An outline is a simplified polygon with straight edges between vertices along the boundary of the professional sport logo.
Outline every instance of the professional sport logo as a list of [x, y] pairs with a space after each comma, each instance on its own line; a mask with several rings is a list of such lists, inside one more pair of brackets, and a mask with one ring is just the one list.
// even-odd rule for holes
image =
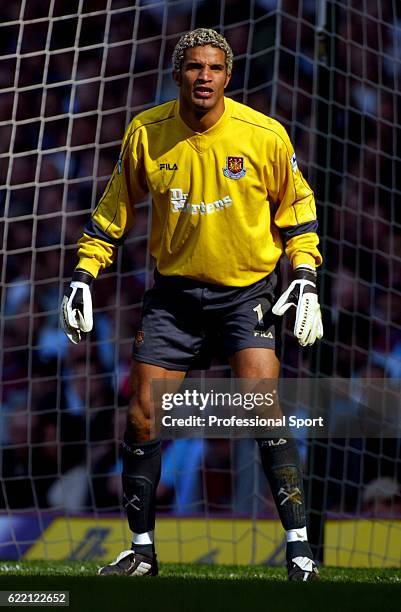
[[223, 174], [228, 178], [237, 180], [245, 176], [246, 170], [244, 164], [244, 157], [238, 156], [226, 156], [226, 166], [223, 170]]

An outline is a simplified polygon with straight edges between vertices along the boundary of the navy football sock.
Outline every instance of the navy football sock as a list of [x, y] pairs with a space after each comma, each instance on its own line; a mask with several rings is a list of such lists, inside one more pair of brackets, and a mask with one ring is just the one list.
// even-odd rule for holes
[[301, 474], [299, 453], [294, 438], [284, 436], [279, 438], [257, 439], [259, 446], [263, 468], [269, 483], [281, 522], [285, 530], [295, 529], [305, 527], [306, 523], [305, 510], [305, 505], [302, 474]]
[[[131, 440], [127, 431], [124, 437], [122, 458], [123, 462], [122, 482], [123, 486], [123, 504], [126, 511], [130, 529], [137, 534], [153, 531], [155, 524], [155, 500], [156, 490], [160, 479], [161, 465], [161, 444], [159, 439], [138, 443]], [[139, 546], [149, 546], [145, 544]]]

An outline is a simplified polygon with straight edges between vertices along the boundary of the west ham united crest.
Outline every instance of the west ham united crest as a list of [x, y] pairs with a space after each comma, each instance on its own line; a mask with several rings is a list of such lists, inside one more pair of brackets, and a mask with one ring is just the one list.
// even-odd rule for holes
[[135, 346], [138, 347], [144, 342], [145, 332], [141, 330], [138, 330], [136, 333], [134, 343], [135, 341]]
[[228, 178], [234, 179], [236, 180], [242, 178], [246, 173], [244, 162], [244, 157], [236, 156], [227, 156], [226, 161], [226, 166], [223, 170], [223, 174]]

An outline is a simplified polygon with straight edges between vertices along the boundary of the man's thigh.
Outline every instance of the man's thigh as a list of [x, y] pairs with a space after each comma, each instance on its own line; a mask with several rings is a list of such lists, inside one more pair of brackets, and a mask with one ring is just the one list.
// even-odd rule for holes
[[280, 362], [273, 349], [259, 348], [247, 348], [236, 352], [229, 358], [229, 362], [236, 377], [246, 379], [277, 379], [280, 371]]
[[[231, 356], [229, 360], [235, 376], [238, 379], [239, 387], [242, 393], [263, 394], [261, 395], [272, 394], [276, 399], [278, 396], [278, 379], [280, 368], [280, 362], [272, 349], [260, 348], [249, 348], [238, 351]], [[272, 405], [259, 407], [257, 413], [260, 417], [271, 418], [280, 418], [283, 416], [279, 401], [274, 401]]]

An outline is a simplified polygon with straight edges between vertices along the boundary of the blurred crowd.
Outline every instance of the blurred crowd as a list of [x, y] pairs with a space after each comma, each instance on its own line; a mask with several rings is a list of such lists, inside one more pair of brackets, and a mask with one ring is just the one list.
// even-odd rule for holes
[[[21, 19], [21, 1], [0, 7], [0, 201], [3, 237], [2, 266], [1, 368], [2, 372], [0, 429], [1, 459], [0, 508], [49, 507], [74, 511], [119, 509], [121, 504], [119, 448], [130, 391], [129, 374], [132, 340], [138, 323], [143, 292], [152, 283], [152, 264], [146, 251], [150, 216], [149, 201], [138, 207], [137, 223], [113, 266], [96, 281], [94, 289], [95, 327], [89, 339], [76, 346], [70, 345], [58, 325], [59, 303], [76, 263], [76, 244], [89, 213], [104, 189], [118, 157], [121, 138], [130, 119], [139, 111], [177, 96], [171, 76], [171, 53], [180, 35], [193, 27], [214, 27], [225, 34], [236, 57], [228, 95], [280, 120], [290, 132], [302, 171], [316, 190], [324, 268], [320, 276], [326, 337], [318, 349], [301, 353], [288, 330], [284, 333], [283, 375], [401, 378], [401, 215], [397, 204], [401, 188], [400, 147], [401, 11], [394, 3], [366, 0], [363, 13], [344, 0], [331, 5], [334, 31], [326, 51], [331, 67], [327, 67], [323, 56], [316, 63], [315, 2], [282, 0], [279, 13], [276, 0], [257, 0], [253, 2], [193, 0], [149, 2], [87, 0], [80, 17], [70, 9], [70, 3], [30, 0]], [[206, 441], [164, 443], [164, 464], [159, 494], [159, 510], [195, 514], [205, 512], [265, 513], [272, 508], [265, 481], [252, 468], [256, 453], [254, 442]], [[375, 441], [367, 449], [373, 460], [361, 464], [363, 444], [340, 444], [329, 460], [327, 507], [350, 513], [357, 497], [359, 514], [400, 513], [401, 447], [394, 440], [381, 447]], [[342, 462], [347, 453], [347, 479], [355, 496], [344, 495]], [[226, 366], [216, 360], [212, 375], [230, 376]]]

